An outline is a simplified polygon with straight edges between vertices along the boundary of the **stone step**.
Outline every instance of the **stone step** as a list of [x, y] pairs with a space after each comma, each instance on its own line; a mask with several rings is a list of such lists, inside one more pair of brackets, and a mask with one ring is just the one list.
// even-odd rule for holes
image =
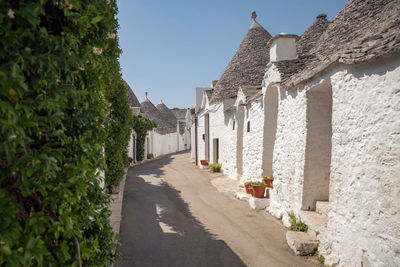
[[329, 201], [317, 201], [316, 204], [316, 212], [322, 215], [328, 216], [329, 208]]
[[250, 196], [249, 200], [249, 204], [252, 209], [259, 210], [265, 209], [269, 206], [270, 200], [266, 198], [256, 198], [252, 196]]
[[247, 194], [242, 191], [238, 192], [235, 192], [235, 197], [240, 200], [247, 201], [248, 201], [251, 195]]
[[306, 233], [302, 232], [288, 231], [286, 234], [286, 239], [289, 246], [294, 252], [297, 256], [298, 255], [304, 256], [313, 255], [317, 249], [319, 244], [318, 240], [312, 237]]
[[299, 215], [301, 221], [305, 223], [308, 227], [308, 233], [311, 237], [315, 238], [320, 234], [326, 230], [327, 225], [328, 221], [328, 217], [326, 216], [313, 211], [301, 211]]

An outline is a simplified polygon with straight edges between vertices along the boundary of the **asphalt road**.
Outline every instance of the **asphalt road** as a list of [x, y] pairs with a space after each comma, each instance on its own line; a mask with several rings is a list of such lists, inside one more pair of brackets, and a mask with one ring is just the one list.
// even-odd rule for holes
[[245, 266], [317, 266], [314, 260], [302, 258], [294, 255], [286, 243], [285, 235], [286, 229], [280, 222], [264, 211], [257, 211], [251, 210], [246, 202], [240, 201], [228, 195], [219, 193], [210, 183], [211, 175], [195, 166], [190, 161], [189, 154], [182, 153], [164, 157], [129, 169], [125, 187], [120, 232], [120, 240], [122, 245], [119, 250], [121, 257], [116, 264], [117, 267], [140, 266]]

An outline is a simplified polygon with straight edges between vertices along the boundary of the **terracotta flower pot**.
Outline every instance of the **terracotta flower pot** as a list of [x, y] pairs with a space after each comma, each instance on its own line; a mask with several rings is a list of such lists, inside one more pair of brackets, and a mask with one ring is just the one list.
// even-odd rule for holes
[[266, 187], [273, 188], [273, 180], [275, 179], [271, 178], [263, 178], [263, 180], [266, 185]]
[[220, 172], [220, 167], [214, 167], [213, 170], [213, 172]]
[[263, 198], [264, 196], [264, 194], [266, 186], [264, 185], [252, 185], [252, 196], [256, 198]]
[[245, 185], [246, 192], [247, 194], [251, 194], [252, 189], [251, 191], [252, 187], [251, 184], [245, 184], [244, 187]]
[[208, 165], [208, 160], [200, 160], [201, 165], [205, 166]]

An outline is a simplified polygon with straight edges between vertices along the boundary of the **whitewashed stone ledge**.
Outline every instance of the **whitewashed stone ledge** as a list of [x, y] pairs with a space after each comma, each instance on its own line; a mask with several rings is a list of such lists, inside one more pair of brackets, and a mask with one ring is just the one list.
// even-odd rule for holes
[[317, 239], [310, 237], [307, 233], [301, 232], [288, 231], [286, 234], [287, 244], [288, 242], [289, 247], [293, 250], [296, 255], [305, 256], [312, 255], [317, 249], [319, 244]]

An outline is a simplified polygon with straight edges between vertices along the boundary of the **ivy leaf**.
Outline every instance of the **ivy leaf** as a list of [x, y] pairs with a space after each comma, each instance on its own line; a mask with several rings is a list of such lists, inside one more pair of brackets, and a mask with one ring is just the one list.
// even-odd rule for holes
[[101, 16], [98, 16], [94, 17], [91, 21], [92, 24], [96, 24], [102, 20], [104, 18]]

